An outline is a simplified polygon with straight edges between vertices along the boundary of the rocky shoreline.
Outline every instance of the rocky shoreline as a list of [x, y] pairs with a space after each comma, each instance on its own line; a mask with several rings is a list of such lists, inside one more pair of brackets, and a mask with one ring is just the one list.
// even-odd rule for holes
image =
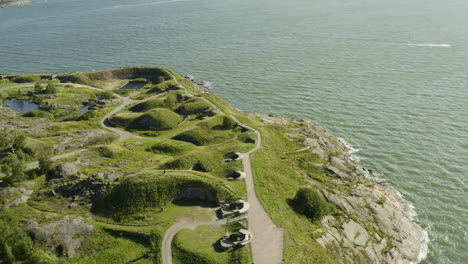
[[[412, 209], [396, 190], [384, 182], [372, 178], [369, 173], [360, 167], [357, 158], [353, 157], [354, 150], [348, 145], [311, 121], [279, 116], [252, 114], [267, 122], [273, 122], [284, 125], [305, 123], [308, 127], [297, 134], [286, 136], [303, 140], [303, 145], [320, 155], [324, 161], [323, 169], [328, 172], [329, 176], [334, 178], [337, 187], [344, 186], [352, 186], [350, 193], [340, 192], [340, 188], [326, 188], [321, 191], [327, 201], [343, 211], [343, 215], [330, 215], [323, 218], [321, 222], [323, 228], [318, 232], [322, 235], [315, 240], [323, 247], [333, 251], [340, 257], [339, 263], [384, 263], [401, 264], [418, 263], [426, 257], [428, 238], [427, 233], [413, 220]], [[311, 179], [307, 179], [308, 184], [312, 186], [319, 184]], [[333, 156], [326, 153], [342, 153], [341, 155]]]
[[21, 6], [33, 3], [29, 0], [22, 0], [14, 1], [16, 0], [12, 0], [10, 1], [2, 1], [0, 4], [0, 8], [4, 8], [17, 6]]

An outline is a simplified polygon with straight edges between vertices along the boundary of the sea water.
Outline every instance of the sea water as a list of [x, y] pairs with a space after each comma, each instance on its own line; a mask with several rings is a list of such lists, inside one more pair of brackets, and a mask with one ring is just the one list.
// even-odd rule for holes
[[50, 0], [22, 7], [0, 9], [0, 73], [91, 71], [129, 65], [164, 66], [212, 83], [213, 92], [234, 104], [238, 109], [312, 119], [360, 150], [357, 154], [364, 166], [381, 172], [378, 176], [397, 188], [405, 199], [415, 206], [416, 220], [429, 232], [430, 252], [424, 263], [466, 263], [468, 256], [468, 202], [467, 198], [468, 144], [468, 0], [395, 0], [391, 1], [357, 0], [350, 1], [340, 0], [178, 0]]

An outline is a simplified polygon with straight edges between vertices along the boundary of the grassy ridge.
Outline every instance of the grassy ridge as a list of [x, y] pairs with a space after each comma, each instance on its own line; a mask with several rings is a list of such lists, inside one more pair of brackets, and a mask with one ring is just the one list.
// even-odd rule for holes
[[150, 81], [155, 84], [159, 84], [172, 79], [171, 77], [165, 69], [157, 67], [125, 67], [127, 68], [122, 68], [102, 71], [98, 72], [92, 72], [72, 73], [60, 75], [57, 76], [57, 79], [64, 83], [69, 82], [105, 88], [109, 86], [110, 83], [114, 82], [118, 82], [118, 80], [127, 79], [133, 79], [142, 78]]
[[199, 175], [194, 173], [172, 172], [164, 173], [160, 171], [154, 172], [147, 172], [127, 177], [111, 191], [108, 197], [109, 205], [113, 207], [114, 213], [119, 217], [124, 217], [148, 208], [163, 208], [174, 199], [178, 193], [187, 188], [203, 188], [213, 194], [216, 200], [232, 200], [237, 197], [236, 193], [221, 181], [215, 178], [204, 175]]

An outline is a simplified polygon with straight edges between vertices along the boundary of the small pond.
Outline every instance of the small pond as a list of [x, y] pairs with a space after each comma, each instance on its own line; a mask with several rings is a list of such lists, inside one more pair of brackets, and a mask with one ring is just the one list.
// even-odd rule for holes
[[[62, 121], [66, 119], [76, 115], [76, 112], [71, 112], [71, 113], [64, 115], [66, 116], [62, 116], [56, 119], [59, 121]], [[87, 106], [83, 106], [79, 108], [80, 113], [83, 114], [89, 111], [90, 110], [89, 108], [91, 107]]]
[[32, 110], [39, 110], [39, 105], [35, 103], [27, 101], [28, 100], [22, 100], [14, 98], [4, 99], [3, 106], [7, 107], [22, 114], [26, 113]]
[[84, 107], [80, 107], [79, 111], [83, 114], [89, 111], [89, 106], [82, 106]]
[[120, 88], [120, 90], [140, 90], [144, 88], [147, 83], [148, 82], [133, 82], [131, 81], [127, 83], [127, 84]]

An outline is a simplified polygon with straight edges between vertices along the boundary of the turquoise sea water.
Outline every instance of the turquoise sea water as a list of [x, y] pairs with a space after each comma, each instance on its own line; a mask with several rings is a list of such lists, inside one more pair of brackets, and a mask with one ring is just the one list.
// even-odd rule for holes
[[255, 1], [239, 0], [131, 0], [49, 0], [43, 3], [16, 8], [0, 9], [0, 73], [89, 71], [129, 65], [166, 66], [199, 79], [212, 82], [214, 92], [231, 102], [239, 109], [312, 119], [360, 150], [357, 154], [364, 166], [374, 168], [381, 172], [380, 176], [397, 188], [416, 209], [418, 222], [428, 231], [431, 240], [430, 253], [424, 263], [468, 263], [468, 189], [467, 185], [468, 155], [468, 1], [464, 0], [395, 0], [391, 1], [359, 0], [259, 0]]

